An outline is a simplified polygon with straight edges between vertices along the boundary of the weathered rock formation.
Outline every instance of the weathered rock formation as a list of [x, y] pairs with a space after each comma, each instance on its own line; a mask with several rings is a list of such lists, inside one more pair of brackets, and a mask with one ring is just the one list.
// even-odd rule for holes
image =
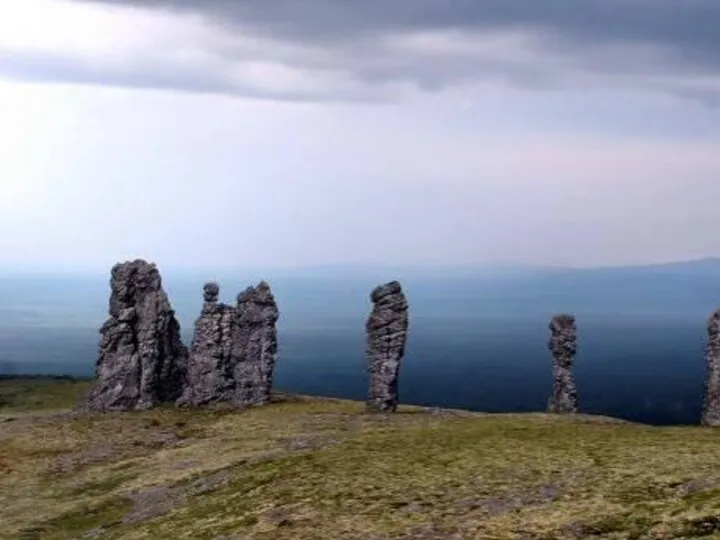
[[180, 327], [166, 293], [162, 288], [161, 277], [156, 266], [142, 260], [116, 264], [112, 269], [110, 285], [109, 317], [102, 327], [99, 356], [96, 366], [97, 379], [81, 408], [94, 411], [144, 409], [162, 402], [174, 401], [180, 394], [184, 382], [187, 359], [187, 350], [180, 340]]
[[704, 401], [701, 420], [701, 424], [714, 427], [720, 427], [720, 309], [709, 318], [707, 327], [708, 333], [708, 341], [705, 351], [706, 373]]
[[398, 401], [398, 381], [401, 361], [404, 355], [409, 323], [408, 304], [400, 284], [396, 280], [376, 288], [371, 292], [372, 310], [366, 323], [367, 343], [367, 367], [370, 379], [370, 386], [366, 409], [371, 412], [395, 412]]
[[219, 286], [212, 282], [204, 286], [204, 303], [202, 312], [195, 325], [195, 331], [190, 351], [187, 384], [178, 405], [196, 406], [223, 402], [239, 408], [262, 404], [269, 401], [274, 369], [277, 358], [277, 339], [276, 324], [279, 314], [274, 298], [267, 283], [263, 282], [256, 287], [250, 287], [238, 296], [236, 307], [218, 303]]
[[279, 311], [269, 285], [263, 281], [256, 287], [249, 287], [237, 297], [237, 312], [238, 322], [235, 328], [235, 341], [239, 353], [235, 368], [234, 377], [238, 384], [235, 395], [234, 401], [244, 406], [265, 404], [269, 401], [277, 355], [278, 347], [276, 324], [279, 318]]
[[572, 371], [572, 366], [576, 349], [576, 343], [577, 337], [575, 319], [573, 315], [561, 314], [553, 317], [549, 326], [551, 336], [548, 345], [555, 359], [553, 368], [554, 382], [553, 394], [549, 402], [548, 411], [554, 413], [576, 413], [578, 409], [577, 393]]
[[235, 385], [233, 378], [234, 350], [233, 335], [237, 317], [235, 308], [218, 302], [219, 286], [215, 283], [206, 283], [203, 288], [204, 301], [200, 316], [195, 323], [193, 339], [190, 347], [186, 383], [182, 395], [176, 403], [182, 406], [198, 406], [221, 401], [229, 401], [232, 397]]

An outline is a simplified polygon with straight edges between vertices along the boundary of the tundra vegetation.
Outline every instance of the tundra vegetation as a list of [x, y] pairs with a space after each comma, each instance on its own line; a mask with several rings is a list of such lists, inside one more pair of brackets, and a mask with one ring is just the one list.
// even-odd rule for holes
[[6, 378], [0, 384], [0, 537], [9, 539], [56, 539], [87, 538], [120, 539], [181, 538], [206, 539], [439, 539], [720, 538], [720, 431], [701, 427], [653, 427], [580, 414], [486, 414], [399, 405], [395, 414], [367, 414], [365, 403], [274, 393], [269, 405], [242, 410], [229, 406], [182, 408], [166, 404], [147, 410], [78, 414], [72, 407], [90, 390], [91, 380]]
[[203, 289], [203, 308], [189, 349], [179, 340], [179, 326], [155, 265], [136, 260], [113, 267], [108, 318], [103, 326], [95, 379], [5, 377], [0, 380], [0, 537], [7, 540], [124, 539], [394, 540], [405, 539], [621, 539], [720, 538], [720, 430], [708, 428], [718, 424], [719, 319], [716, 313], [708, 323], [706, 399], [701, 426], [654, 427], [580, 413], [572, 371], [577, 334], [574, 317], [564, 313], [551, 319], [549, 348], [554, 358], [554, 386], [547, 413], [490, 414], [399, 404], [398, 380], [409, 326], [408, 304], [399, 282], [385, 283], [371, 292], [372, 309], [366, 324], [369, 391], [366, 402], [293, 395], [271, 390], [276, 359], [278, 306], [267, 282], [239, 293], [235, 306], [218, 303], [219, 285], [208, 282]]

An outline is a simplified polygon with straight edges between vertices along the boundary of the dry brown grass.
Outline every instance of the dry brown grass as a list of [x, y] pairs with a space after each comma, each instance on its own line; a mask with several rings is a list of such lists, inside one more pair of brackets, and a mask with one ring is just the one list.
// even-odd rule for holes
[[46, 411], [23, 412], [18, 405], [0, 411], [0, 538], [34, 539], [104, 538], [111, 539], [364, 539], [443, 539], [720, 538], [720, 431], [691, 427], [658, 428], [580, 416], [572, 418], [544, 415], [485, 415], [466, 413], [429, 414], [420, 408], [402, 407], [397, 415], [364, 415], [362, 404], [339, 400], [284, 398], [266, 407], [240, 412], [160, 409], [144, 412], [82, 416]]

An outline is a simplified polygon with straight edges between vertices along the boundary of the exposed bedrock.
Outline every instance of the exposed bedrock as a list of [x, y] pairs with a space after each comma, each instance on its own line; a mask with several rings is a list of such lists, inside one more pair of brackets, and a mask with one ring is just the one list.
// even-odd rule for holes
[[708, 341], [705, 350], [706, 373], [705, 384], [705, 390], [701, 420], [702, 425], [716, 427], [720, 426], [720, 309], [712, 314], [708, 321], [707, 327], [708, 335]]
[[257, 287], [250, 287], [238, 296], [236, 306], [218, 303], [219, 287], [216, 283], [207, 283], [204, 287], [204, 302], [202, 312], [195, 324], [195, 330], [190, 352], [186, 389], [177, 404], [183, 406], [196, 406], [223, 402], [239, 408], [263, 404], [269, 401], [274, 369], [277, 358], [277, 337], [276, 324], [279, 314], [275, 300], [268, 284], [262, 281]]
[[577, 392], [572, 372], [572, 368], [576, 351], [577, 334], [574, 316], [567, 314], [561, 314], [553, 317], [549, 326], [551, 334], [548, 346], [554, 357], [553, 374], [554, 378], [553, 393], [549, 401], [548, 411], [554, 413], [576, 413], [578, 409], [578, 403]]
[[160, 274], [156, 266], [143, 260], [136, 260], [131, 262], [118, 263], [111, 270], [109, 310], [109, 317], [102, 326], [98, 360], [96, 364], [96, 381], [81, 408], [95, 411], [143, 409], [149, 408], [159, 403], [173, 401], [181, 394], [187, 366], [187, 350], [180, 340], [180, 327], [167, 295], [163, 288]]
[[241, 406], [262, 405], [269, 401], [274, 375], [274, 371], [278, 355], [278, 344], [276, 324], [279, 318], [279, 310], [269, 285], [263, 281], [255, 287], [249, 287], [237, 296], [237, 324], [234, 329], [234, 340], [237, 347], [238, 357], [234, 367], [234, 378], [238, 382], [233, 401]]
[[398, 384], [401, 362], [404, 356], [409, 322], [408, 303], [399, 282], [392, 281], [374, 289], [371, 294], [372, 310], [366, 323], [367, 340], [366, 345], [367, 366], [370, 382], [369, 393], [365, 408], [371, 412], [395, 412], [399, 397]]
[[195, 322], [193, 338], [191, 343], [185, 388], [176, 404], [184, 406], [198, 406], [221, 401], [228, 401], [231, 397], [234, 389], [233, 370], [234, 353], [233, 330], [236, 320], [236, 313], [234, 307], [218, 302], [219, 294], [219, 287], [215, 282], [205, 283], [203, 290], [203, 306], [199, 317]]

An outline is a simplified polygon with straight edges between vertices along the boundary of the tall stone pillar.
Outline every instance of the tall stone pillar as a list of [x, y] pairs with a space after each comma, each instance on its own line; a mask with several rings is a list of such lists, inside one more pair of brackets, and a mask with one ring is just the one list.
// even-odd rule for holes
[[708, 335], [708, 341], [705, 350], [706, 375], [705, 382], [705, 391], [701, 421], [702, 425], [714, 427], [720, 427], [720, 309], [712, 314], [708, 321], [707, 327]]
[[548, 346], [554, 357], [553, 375], [554, 379], [553, 393], [549, 402], [548, 411], [554, 413], [576, 413], [578, 409], [577, 392], [572, 371], [572, 367], [576, 350], [577, 333], [574, 315], [561, 314], [553, 317], [549, 326], [551, 334]]
[[372, 412], [395, 412], [398, 402], [398, 382], [401, 361], [404, 355], [409, 323], [408, 304], [400, 284], [395, 280], [374, 289], [370, 295], [374, 306], [366, 323], [367, 343], [366, 353], [367, 357], [367, 368], [370, 379], [370, 386], [366, 409]]
[[167, 295], [162, 286], [161, 277], [156, 266], [143, 260], [136, 260], [117, 264], [112, 268], [110, 284], [109, 317], [102, 326], [99, 356], [96, 366], [96, 381], [80, 409], [94, 411], [146, 409], [159, 403], [175, 401], [182, 391], [187, 367], [187, 349], [181, 342], [180, 327]]

